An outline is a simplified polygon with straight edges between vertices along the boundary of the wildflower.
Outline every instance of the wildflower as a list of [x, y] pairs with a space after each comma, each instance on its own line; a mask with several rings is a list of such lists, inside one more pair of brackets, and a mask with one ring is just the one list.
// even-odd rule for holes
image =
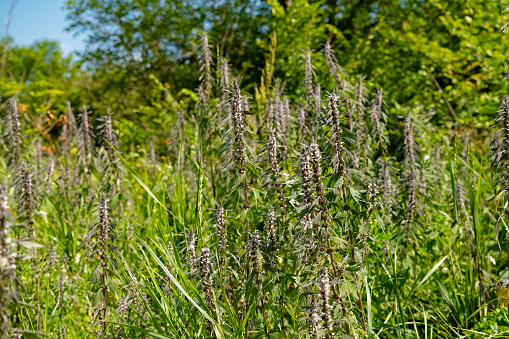
[[322, 328], [324, 329], [325, 333], [325, 338], [332, 338], [333, 334], [332, 332], [333, 328], [332, 307], [330, 304], [330, 292], [331, 286], [329, 278], [328, 270], [325, 266], [321, 270], [319, 277], [319, 297], [321, 301], [321, 319], [323, 324]]
[[323, 51], [329, 70], [329, 71], [335, 80], [338, 85], [340, 82], [339, 73], [343, 71], [341, 67], [337, 62], [336, 58], [333, 52], [329, 41], [327, 41], [323, 49]]
[[224, 207], [221, 205], [219, 205], [216, 211], [216, 220], [217, 236], [219, 241], [220, 249], [220, 265], [223, 266], [225, 260], [226, 250], [226, 224]]
[[267, 236], [267, 247], [271, 248], [275, 245], [277, 238], [277, 232], [276, 227], [277, 221], [273, 206], [269, 206], [266, 219], [265, 231]]
[[203, 248], [200, 256], [199, 265], [199, 271], [200, 279], [203, 291], [205, 295], [205, 301], [208, 307], [212, 310], [212, 286], [210, 265], [210, 260], [209, 258], [210, 252], [208, 248]]
[[345, 173], [345, 163], [343, 157], [343, 152], [342, 129], [340, 123], [339, 111], [337, 103], [338, 98], [335, 93], [331, 93], [328, 106], [329, 112], [329, 117], [328, 122], [331, 127], [331, 137], [334, 148], [333, 167], [333, 171], [337, 173], [341, 177], [343, 177]]
[[22, 144], [21, 135], [21, 127], [17, 101], [15, 98], [10, 98], [10, 113], [8, 116], [8, 126], [7, 139], [9, 142], [9, 152], [11, 164], [17, 166], [19, 163], [21, 156], [21, 148]]

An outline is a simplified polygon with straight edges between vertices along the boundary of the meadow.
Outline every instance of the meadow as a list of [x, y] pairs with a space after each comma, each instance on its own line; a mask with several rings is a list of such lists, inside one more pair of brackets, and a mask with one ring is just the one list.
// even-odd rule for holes
[[290, 74], [275, 76], [274, 65], [278, 57], [276, 34], [272, 35], [260, 79], [247, 82], [225, 57], [217, 57], [206, 33], [200, 33], [197, 52], [198, 90], [178, 93], [154, 77], [159, 105], [150, 123], [158, 126], [148, 135], [137, 134], [145, 125], [114, 110], [67, 100], [65, 109], [36, 113], [24, 95], [2, 95], [0, 159], [0, 338], [486, 338], [509, 338], [508, 200], [509, 184], [509, 98], [500, 98], [500, 108], [479, 119], [476, 128], [463, 122], [451, 106], [445, 109], [447, 123], [437, 123], [437, 112], [424, 104], [400, 105], [393, 96], [361, 74], [352, 74], [339, 64], [334, 47], [325, 39], [317, 48], [294, 51], [299, 63]]

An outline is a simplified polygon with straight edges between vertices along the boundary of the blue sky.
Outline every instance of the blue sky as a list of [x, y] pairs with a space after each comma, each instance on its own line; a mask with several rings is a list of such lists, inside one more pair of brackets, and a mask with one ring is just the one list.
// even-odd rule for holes
[[[73, 38], [73, 34], [64, 30], [67, 25], [65, 18], [65, 12], [62, 8], [65, 0], [17, 0], [18, 2], [13, 13], [9, 30], [9, 35], [13, 37], [16, 44], [20, 44], [25, 45], [30, 44], [37, 40], [48, 39], [55, 40], [59, 42], [62, 49], [66, 54], [74, 51], [83, 49], [83, 35]], [[0, 0], [0, 33], [3, 37], [4, 26], [5, 20], [10, 9], [13, 0]]]

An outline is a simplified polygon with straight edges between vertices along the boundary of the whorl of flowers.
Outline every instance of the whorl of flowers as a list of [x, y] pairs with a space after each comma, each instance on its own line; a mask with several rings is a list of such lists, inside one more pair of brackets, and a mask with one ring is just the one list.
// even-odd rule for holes
[[[416, 188], [417, 190], [416, 179], [415, 166], [416, 162], [415, 145], [413, 137], [413, 129], [412, 127], [410, 113], [408, 113], [405, 122], [405, 129], [404, 131], [405, 139], [404, 143], [405, 147], [406, 161], [407, 163], [406, 174], [408, 182], [408, 188], [407, 211], [407, 224], [413, 219], [414, 214], [416, 205]], [[407, 226], [407, 231], [409, 226]]]
[[100, 288], [102, 292], [103, 298], [102, 303], [99, 308], [99, 320], [102, 324], [102, 335], [106, 335], [107, 327], [106, 315], [108, 310], [106, 297], [107, 293], [106, 281], [107, 271], [107, 261], [108, 255], [107, 253], [109, 245], [109, 240], [111, 236], [111, 222], [109, 214], [108, 200], [105, 195], [102, 195], [99, 204], [99, 241], [98, 243], [99, 259], [101, 270], [100, 274], [101, 284]]
[[382, 129], [380, 121], [380, 117], [382, 113], [382, 105], [383, 101], [382, 94], [382, 89], [379, 89], [377, 93], [376, 97], [374, 101], [372, 110], [371, 114], [371, 118], [373, 122], [375, 135], [376, 135], [377, 141], [384, 149], [386, 147], [385, 146], [383, 138]]
[[244, 134], [246, 133], [246, 122], [245, 113], [242, 106], [242, 99], [239, 81], [237, 80], [231, 80], [231, 97], [230, 102], [231, 108], [230, 115], [233, 125], [234, 132], [235, 158], [238, 163], [239, 167], [239, 174], [246, 174], [246, 147]]
[[337, 102], [338, 98], [334, 92], [330, 94], [328, 107], [329, 111], [329, 117], [328, 122], [331, 128], [331, 137], [334, 148], [333, 171], [337, 172], [340, 177], [343, 177], [345, 173], [345, 164], [343, 156], [343, 152], [342, 129], [340, 123], [340, 119], [338, 106]]
[[341, 66], [337, 63], [337, 60], [334, 54], [329, 41], [327, 41], [323, 49], [323, 51], [329, 70], [338, 85], [340, 83], [340, 79], [339, 74], [342, 70]]
[[41, 140], [37, 140], [35, 145], [36, 153], [36, 181], [38, 182], [40, 178], [41, 167], [42, 151], [42, 145], [40, 141]]
[[261, 291], [260, 261], [259, 254], [260, 254], [259, 250], [261, 242], [260, 241], [260, 235], [256, 229], [250, 236], [249, 245], [249, 259], [251, 263], [252, 273], [259, 288]]
[[202, 250], [199, 261], [199, 272], [202, 290], [205, 295], [205, 301], [208, 307], [212, 309], [212, 285], [210, 265], [211, 265], [210, 260], [210, 253], [209, 249], [205, 247]]
[[224, 58], [221, 60], [220, 67], [220, 75], [221, 73], [220, 82], [220, 86], [223, 90], [228, 88], [229, 74], [229, 67], [228, 60]]
[[[120, 300], [117, 312], [119, 316], [119, 319], [121, 323], [125, 323], [127, 312], [128, 310], [127, 297], [125, 296]], [[117, 339], [120, 339], [124, 337], [122, 335], [123, 331], [123, 326], [119, 325], [117, 328]]]
[[315, 119], [319, 119], [321, 115], [322, 104], [321, 99], [321, 86], [318, 82], [315, 87], [314, 96], [314, 104], [315, 102], [314, 111]]
[[111, 114], [107, 113], [103, 119], [104, 124], [102, 127], [102, 131], [103, 137], [105, 140], [105, 147], [107, 151], [110, 162], [115, 162], [115, 152], [113, 148], [114, 147], [116, 147], [116, 136], [113, 127]]
[[65, 283], [64, 276], [62, 275], [59, 276], [58, 291], [57, 302], [55, 307], [61, 306], [64, 298], [64, 293]]
[[78, 129], [76, 119], [73, 113], [71, 103], [70, 101], [67, 101], [66, 106], [67, 106], [66, 117], [68, 122], [69, 130], [69, 136], [71, 137], [76, 135]]
[[313, 95], [312, 74], [312, 69], [311, 58], [310, 49], [308, 48], [306, 49], [305, 60], [305, 81], [306, 95], [308, 107], [309, 109], [310, 105], [311, 98]]
[[79, 145], [82, 153], [85, 158], [87, 163], [90, 159], [92, 151], [92, 143], [91, 138], [92, 134], [91, 127], [89, 121], [88, 111], [87, 111], [86, 107], [83, 107], [82, 116], [81, 114], [80, 136]]
[[24, 215], [27, 229], [29, 230], [29, 234], [31, 234], [32, 230], [31, 228], [33, 219], [34, 208], [33, 193], [33, 186], [31, 174], [28, 168], [26, 163], [23, 163], [21, 167], [21, 178], [22, 200], [22, 212]]
[[226, 226], [225, 211], [223, 206], [219, 205], [217, 208], [216, 213], [216, 221], [217, 235], [219, 243], [220, 249], [220, 265], [223, 266], [225, 260], [226, 250]]
[[383, 198], [386, 210], [386, 214], [385, 214], [387, 217], [389, 222], [391, 221], [392, 209], [392, 179], [390, 173], [389, 164], [385, 161], [381, 169], [382, 173], [381, 175], [383, 183]]
[[201, 64], [200, 68], [201, 74], [200, 80], [202, 81], [203, 85], [203, 91], [205, 95], [205, 102], [208, 102], [208, 98], [210, 97], [212, 80], [211, 68], [212, 58], [211, 53], [209, 47], [208, 37], [206, 33], [203, 33], [202, 38], [202, 49], [200, 59]]
[[[307, 149], [303, 148], [300, 155], [299, 162], [299, 169], [300, 183], [303, 197], [304, 197], [301, 203], [303, 208], [309, 208], [313, 200], [313, 190], [314, 186], [313, 181], [313, 171]], [[309, 230], [310, 233], [306, 243], [310, 252], [313, 252], [315, 248], [313, 226], [314, 212], [307, 212], [303, 217], [301, 222], [305, 231]]]
[[265, 232], [267, 236], [267, 247], [271, 248], [272, 247], [276, 244], [277, 236], [277, 230], [276, 225], [277, 221], [273, 206], [269, 206], [266, 219]]
[[[499, 142], [498, 137], [492, 141], [492, 147], [494, 148], [495, 154], [492, 164], [494, 166], [503, 165], [503, 170], [499, 181], [501, 185], [503, 190], [509, 195], [509, 161], [507, 158], [509, 151], [509, 100], [506, 96], [503, 101], [500, 107], [499, 112], [499, 117], [495, 121], [500, 123], [500, 129], [497, 136], [502, 139]], [[509, 209], [506, 209], [506, 213], [507, 213], [509, 217]]]
[[414, 171], [414, 167], [416, 162], [415, 145], [413, 134], [413, 127], [412, 127], [410, 111], [405, 118], [405, 127], [404, 132], [405, 140], [404, 140], [406, 159], [409, 170]]
[[332, 310], [332, 305], [330, 305], [330, 296], [331, 284], [329, 279], [329, 275], [327, 267], [323, 267], [320, 272], [319, 279], [319, 296], [321, 303], [321, 317], [323, 325], [323, 329], [325, 332], [325, 338], [330, 338], [333, 336], [332, 329], [333, 325]]
[[357, 141], [360, 146], [365, 136], [365, 117], [364, 96], [363, 77], [359, 77], [359, 82], [358, 80], [357, 88], [355, 94], [355, 109], [357, 116], [358, 127], [357, 134], [358, 139]]
[[308, 313], [308, 317], [307, 321], [309, 325], [308, 331], [309, 337], [311, 339], [317, 339], [318, 337], [318, 331], [320, 328], [320, 318], [318, 312], [318, 308], [316, 298], [316, 296], [313, 296]]
[[465, 207], [466, 197], [465, 199], [464, 192], [462, 186], [461, 179], [459, 178], [458, 177], [456, 186], [457, 196], [458, 210], [462, 213]]
[[327, 203], [325, 199], [324, 188], [322, 177], [322, 171], [321, 164], [322, 158], [320, 150], [318, 144], [312, 143], [309, 148], [310, 161], [312, 169], [313, 175], [313, 182], [317, 198], [321, 206], [321, 207], [325, 207]]
[[281, 175], [278, 162], [277, 143], [276, 134], [273, 130], [269, 132], [269, 136], [267, 144], [267, 148], [268, 158], [270, 164], [274, 182], [277, 187], [280, 183]]
[[301, 135], [301, 139], [305, 139], [305, 138], [307, 131], [306, 121], [307, 119], [307, 114], [305, 110], [301, 105], [298, 110], [298, 114], [297, 119], [298, 117], [298, 122], [299, 134]]
[[304, 203], [306, 204], [309, 202], [312, 193], [313, 185], [313, 171], [311, 167], [310, 158], [306, 149], [303, 149], [301, 153], [299, 161], [299, 165], [301, 185], [302, 191], [305, 197]]
[[374, 208], [377, 203], [376, 199], [380, 192], [379, 193], [379, 188], [377, 184], [373, 182], [369, 182], [368, 185], [368, 197], [367, 201], [370, 209]]
[[285, 133], [288, 132], [289, 128], [288, 129], [288, 124], [291, 123], [291, 115], [292, 113], [290, 107], [289, 99], [286, 97], [285, 99], [284, 97], [283, 104], [284, 118], [286, 129], [285, 128]]
[[8, 116], [8, 133], [7, 137], [9, 142], [9, 150], [11, 163], [15, 166], [19, 164], [21, 151], [21, 131], [20, 118], [19, 114], [17, 100], [14, 98], [10, 98], [10, 113]]

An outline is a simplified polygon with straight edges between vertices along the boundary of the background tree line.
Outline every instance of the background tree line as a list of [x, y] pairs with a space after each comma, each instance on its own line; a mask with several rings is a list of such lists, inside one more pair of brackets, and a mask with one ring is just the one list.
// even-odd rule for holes
[[434, 123], [475, 127], [475, 132], [487, 127], [506, 89], [506, 60], [507, 49], [504, 35], [499, 30], [507, 20], [496, 1], [470, 0], [466, 1], [336, 0], [309, 1], [189, 0], [162, 1], [158, 0], [70, 0], [65, 2], [69, 24], [67, 29], [86, 40], [86, 48], [75, 57], [65, 56], [54, 42], [37, 42], [31, 46], [10, 45], [0, 81], [2, 100], [18, 92], [36, 122], [49, 111], [64, 112], [66, 101], [72, 101], [73, 106], [92, 105], [92, 109], [103, 111], [109, 108], [141, 130], [155, 128], [159, 122], [166, 95], [170, 93], [174, 101], [194, 105], [197, 99], [194, 95], [199, 85], [199, 69], [198, 62], [201, 33], [206, 30], [213, 55], [213, 69], [218, 71], [221, 58], [226, 58], [233, 69], [242, 75], [245, 90], [253, 96], [269, 60], [271, 44], [276, 47], [272, 70], [273, 79], [286, 78], [288, 74], [301, 74], [285, 85], [288, 90], [301, 89], [304, 75], [302, 60], [307, 47], [318, 56], [324, 41], [331, 41], [340, 67], [352, 74], [363, 74], [371, 85], [384, 89], [388, 95], [385, 100], [408, 108], [421, 104], [436, 111]]

